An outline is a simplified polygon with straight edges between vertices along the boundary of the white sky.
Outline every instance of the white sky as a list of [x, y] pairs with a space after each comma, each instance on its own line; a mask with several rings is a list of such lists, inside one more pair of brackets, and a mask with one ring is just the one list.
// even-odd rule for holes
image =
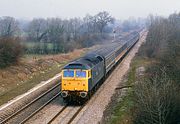
[[149, 15], [150, 13], [152, 14], [166, 16], [174, 12], [180, 12], [180, 0], [0, 0], [0, 16], [10, 16], [18, 18], [25, 18], [30, 19], [40, 17], [45, 17], [43, 18], [52, 17], [60, 17], [64, 18], [77, 17], [83, 17], [88, 13], [93, 15], [99, 12], [104, 10], [107, 11], [113, 16], [119, 19], [126, 19], [129, 17], [145, 17]]

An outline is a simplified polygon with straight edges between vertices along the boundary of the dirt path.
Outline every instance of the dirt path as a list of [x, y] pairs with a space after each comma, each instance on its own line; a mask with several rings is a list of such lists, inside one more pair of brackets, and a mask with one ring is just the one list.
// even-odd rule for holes
[[135, 55], [138, 51], [138, 50], [141, 45], [145, 40], [147, 32], [146, 34], [142, 36], [139, 41], [129, 53], [125, 58], [116, 68], [113, 72], [104, 83], [96, 93], [91, 99], [88, 103], [88, 104], [82, 111], [79, 115], [73, 122], [73, 124], [77, 123], [80, 124], [88, 123], [89, 124], [95, 124], [100, 122], [103, 116], [103, 113], [111, 99], [112, 94], [113, 95], [118, 84], [122, 81], [123, 77], [127, 72], [130, 66], [131, 61]]

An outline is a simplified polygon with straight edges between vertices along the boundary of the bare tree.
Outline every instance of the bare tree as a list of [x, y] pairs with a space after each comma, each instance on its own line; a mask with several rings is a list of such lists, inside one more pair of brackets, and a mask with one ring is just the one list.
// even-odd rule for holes
[[10, 37], [15, 35], [19, 35], [17, 34], [20, 33], [20, 30], [18, 26], [18, 22], [12, 17], [6, 17], [8, 16], [4, 17], [1, 17], [0, 20], [0, 36], [5, 37]]
[[63, 21], [64, 27], [64, 33], [65, 31], [64, 36], [64, 40], [69, 41], [71, 40], [71, 34], [72, 28], [70, 24], [69, 23], [69, 19], [68, 21], [67, 19]]
[[33, 19], [30, 23], [28, 29], [28, 35], [31, 40], [38, 41], [39, 42], [46, 36], [47, 32], [47, 23], [45, 19], [40, 18], [38, 19]]
[[104, 11], [99, 13], [95, 16], [94, 23], [96, 23], [97, 26], [101, 34], [102, 32], [103, 34], [103, 28], [104, 30], [105, 26], [107, 26], [108, 23], [112, 23], [114, 19], [110, 16], [108, 12]]
[[49, 36], [47, 36], [49, 41], [53, 43], [53, 50], [55, 53], [59, 52], [63, 52], [64, 50], [63, 46], [65, 45], [62, 45], [64, 41], [63, 40], [64, 29], [63, 20], [62, 20], [58, 18], [53, 18], [51, 19], [46, 20], [48, 21], [48, 30], [47, 35]]
[[90, 15], [86, 15], [83, 19], [84, 23], [84, 30], [85, 30], [87, 34], [96, 33], [93, 31], [96, 31], [92, 29], [95, 29], [94, 25], [95, 27], [94, 22], [94, 17]]
[[80, 35], [81, 28], [82, 24], [82, 20], [79, 18], [72, 18], [74, 19], [70, 19], [69, 23], [71, 26], [71, 35], [73, 39], [74, 40], [75, 40], [79, 39]]
[[175, 124], [179, 121], [178, 119], [180, 115], [179, 102], [180, 98], [178, 94], [178, 88], [169, 78], [166, 73], [164, 69], [162, 69], [160, 74], [156, 74], [150, 79], [140, 80], [135, 86], [134, 91], [135, 95], [134, 102], [135, 100], [136, 110], [134, 116], [134, 123], [141, 124]]
[[[37, 53], [47, 53], [49, 48], [46, 43], [53, 43], [53, 51], [54, 53], [68, 51], [69, 47], [72, 51], [71, 45], [72, 47], [72, 43], [77, 45], [72, 48], [86, 47], [93, 46], [91, 45], [95, 44], [98, 38], [102, 38], [100, 34], [100, 31], [102, 35], [104, 29], [108, 24], [109, 23], [113, 21], [113, 18], [106, 12], [102, 12], [94, 16], [88, 15], [84, 18], [83, 19], [79, 18], [75, 18], [67, 19], [64, 20], [59, 18], [52, 18], [44, 19], [40, 18], [38, 19], [34, 19], [29, 23], [28, 30], [24, 31], [27, 32], [29, 40], [32, 41], [42, 42], [40, 45], [41, 47], [43, 42], [45, 46], [40, 48], [42, 52]], [[26, 50], [29, 51], [34, 51], [32, 50]], [[39, 47], [38, 47], [37, 51], [38, 51]], [[51, 49], [50, 52], [52, 53]], [[42, 51], [47, 51], [45, 52]]]

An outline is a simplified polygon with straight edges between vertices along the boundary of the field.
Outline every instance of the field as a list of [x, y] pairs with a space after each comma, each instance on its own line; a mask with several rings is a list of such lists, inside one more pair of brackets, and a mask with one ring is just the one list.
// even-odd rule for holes
[[53, 44], [52, 43], [48, 43], [36, 42], [27, 42], [23, 43], [27, 48], [32, 49], [36, 47], [36, 46], [40, 46], [41, 49], [44, 45], [46, 45], [48, 49], [52, 49], [53, 48]]
[[54, 53], [52, 52], [53, 50], [53, 43], [49, 43], [37, 42], [23, 42], [24, 43], [22, 43], [24, 47], [25, 45], [25, 52], [28, 54], [42, 54], [46, 52], [47, 53]]

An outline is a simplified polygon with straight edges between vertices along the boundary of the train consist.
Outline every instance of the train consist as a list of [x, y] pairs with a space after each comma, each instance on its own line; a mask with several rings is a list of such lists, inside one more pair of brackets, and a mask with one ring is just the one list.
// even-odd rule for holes
[[84, 101], [88, 99], [96, 90], [101, 84], [107, 75], [118, 62], [118, 61], [122, 59], [123, 57], [127, 52], [139, 39], [139, 33], [135, 32], [130, 34], [130, 36], [123, 41], [115, 41], [110, 44], [104, 46], [97, 50], [92, 51], [84, 56], [67, 64], [63, 69], [62, 72], [61, 93], [61, 94], [63, 98], [66, 102], [73, 101]]

